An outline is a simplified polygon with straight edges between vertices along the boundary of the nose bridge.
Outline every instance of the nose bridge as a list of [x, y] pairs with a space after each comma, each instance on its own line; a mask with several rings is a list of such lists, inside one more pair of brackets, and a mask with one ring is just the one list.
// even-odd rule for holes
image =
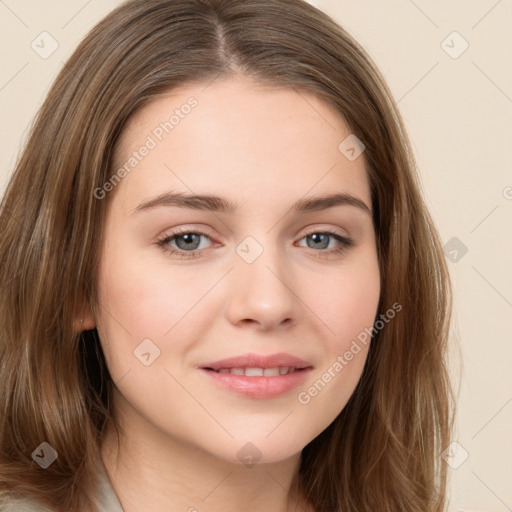
[[251, 319], [268, 328], [289, 319], [294, 320], [296, 316], [296, 298], [293, 291], [292, 268], [286, 260], [286, 254], [277, 244], [272, 232], [246, 237], [236, 247], [236, 262], [230, 285], [229, 296], [229, 315], [234, 323]]

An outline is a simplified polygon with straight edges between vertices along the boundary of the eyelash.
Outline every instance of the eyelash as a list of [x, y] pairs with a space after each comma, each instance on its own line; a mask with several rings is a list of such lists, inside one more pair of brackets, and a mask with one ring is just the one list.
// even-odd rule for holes
[[[197, 256], [203, 249], [188, 251], [177, 250], [168, 246], [169, 242], [180, 235], [186, 234], [203, 235], [210, 239], [213, 238], [207, 233], [184, 229], [179, 229], [170, 234], [167, 234], [156, 242], [156, 245], [162, 249], [165, 253], [182, 258], [189, 258]], [[355, 245], [354, 241], [335, 231], [327, 231], [309, 230], [301, 239], [313, 234], [321, 234], [330, 236], [341, 243], [337, 247], [333, 249], [316, 251], [319, 257], [329, 257], [335, 254], [341, 254]]]

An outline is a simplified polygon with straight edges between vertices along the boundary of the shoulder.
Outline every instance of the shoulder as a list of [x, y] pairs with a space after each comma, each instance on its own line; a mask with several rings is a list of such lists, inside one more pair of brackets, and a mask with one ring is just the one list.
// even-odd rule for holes
[[6, 496], [0, 496], [0, 511], [3, 512], [54, 512], [54, 510], [44, 507], [33, 500], [27, 498]]
[[[93, 504], [98, 510], [112, 512], [124, 512], [118, 498], [112, 486], [103, 463], [100, 463], [98, 468], [97, 477], [97, 485], [92, 497]], [[54, 509], [43, 506], [34, 500], [26, 497], [11, 495], [4, 495], [0, 494], [0, 512], [55, 512]]]

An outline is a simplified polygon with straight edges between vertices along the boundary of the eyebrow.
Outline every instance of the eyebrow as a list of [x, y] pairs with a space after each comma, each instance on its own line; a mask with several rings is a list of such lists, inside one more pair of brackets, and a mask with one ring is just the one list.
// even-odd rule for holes
[[[196, 210], [209, 211], [231, 214], [234, 214], [240, 210], [240, 203], [231, 201], [224, 197], [210, 194], [191, 194], [179, 192], [167, 192], [147, 200], [146, 200], [133, 209], [131, 215], [139, 212], [148, 211], [158, 207], [178, 207]], [[291, 212], [296, 214], [319, 211], [338, 206], [350, 206], [355, 207], [363, 211], [372, 216], [372, 210], [368, 207], [364, 201], [348, 193], [336, 193], [328, 195], [308, 197], [302, 198], [294, 203], [291, 208]]]

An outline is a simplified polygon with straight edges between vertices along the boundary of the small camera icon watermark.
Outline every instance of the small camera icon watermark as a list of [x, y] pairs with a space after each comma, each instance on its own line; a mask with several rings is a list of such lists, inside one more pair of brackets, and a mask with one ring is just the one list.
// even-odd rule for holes
[[468, 251], [467, 247], [460, 239], [456, 237], [452, 237], [443, 247], [445, 254], [449, 260], [455, 263], [459, 261]]
[[45, 31], [42, 31], [31, 43], [31, 48], [43, 59], [47, 59], [57, 50], [59, 46], [58, 42], [54, 39], [52, 35]]
[[237, 452], [237, 456], [242, 463], [249, 468], [253, 467], [257, 462], [261, 459], [262, 455], [261, 451], [251, 442], [248, 442]]
[[361, 140], [354, 134], [350, 134], [339, 144], [338, 149], [349, 161], [353, 161], [357, 159], [365, 150], [365, 146]]
[[49, 444], [46, 442], [42, 442], [31, 454], [34, 461], [35, 461], [44, 469], [48, 468], [58, 457], [57, 451]]
[[456, 59], [460, 57], [468, 48], [469, 44], [466, 39], [464, 39], [460, 33], [456, 31], [452, 31], [441, 43], [441, 47], [452, 59]]
[[149, 366], [160, 356], [161, 352], [159, 348], [152, 340], [148, 339], [144, 339], [134, 350], [133, 352], [135, 356], [140, 362], [146, 366]]
[[263, 252], [263, 247], [251, 236], [247, 236], [236, 248], [237, 254], [249, 264], [255, 261]]
[[452, 469], [457, 469], [469, 458], [469, 454], [462, 445], [455, 441], [454, 441], [442, 452], [441, 457]]

